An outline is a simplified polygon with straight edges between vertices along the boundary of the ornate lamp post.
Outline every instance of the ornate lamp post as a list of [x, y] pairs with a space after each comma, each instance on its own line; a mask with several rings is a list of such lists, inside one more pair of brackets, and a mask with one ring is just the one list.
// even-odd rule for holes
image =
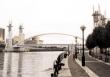
[[82, 31], [82, 49], [83, 47], [82, 51], [83, 49], [82, 58], [82, 66], [85, 66], [85, 61], [84, 48], [84, 31], [86, 28], [83, 24], [80, 28]]

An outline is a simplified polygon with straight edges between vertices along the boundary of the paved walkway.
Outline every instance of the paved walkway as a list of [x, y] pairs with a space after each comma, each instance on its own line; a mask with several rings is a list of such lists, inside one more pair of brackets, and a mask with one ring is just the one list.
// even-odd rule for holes
[[63, 63], [66, 65], [62, 66], [62, 70], [59, 71], [58, 77], [72, 77], [70, 70], [68, 66], [68, 58], [69, 57], [65, 58], [62, 60], [62, 64]]
[[59, 73], [58, 77], [89, 77], [89, 75], [79, 66], [75, 60], [73, 60], [73, 56], [71, 55], [65, 59], [63, 59], [62, 63], [66, 64], [64, 65], [66, 66], [63, 66], [61, 71]]
[[58, 77], [110, 77], [110, 64], [108, 64], [104, 62], [98, 60], [90, 56], [89, 56], [88, 52], [85, 52], [85, 65], [83, 68], [81, 64], [81, 59], [82, 55], [80, 54], [78, 54], [78, 59], [73, 59], [72, 53], [69, 57], [68, 57], [62, 61], [65, 65], [66, 66], [63, 66], [61, 71], [59, 73]]
[[[97, 60], [92, 57], [88, 55], [88, 52], [85, 52], [85, 63], [88, 68], [92, 71], [99, 77], [110, 77], [110, 65], [109, 65], [104, 62], [100, 62], [102, 61]], [[79, 53], [78, 58], [80, 61], [81, 63], [81, 55]], [[91, 77], [92, 77], [92, 76], [91, 75]], [[95, 76], [94, 75], [94, 77], [95, 77]]]
[[74, 60], [72, 55], [70, 55], [68, 59], [68, 63], [72, 76], [73, 77], [89, 77], [89, 75], [85, 72], [86, 71], [82, 69], [80, 65], [78, 65], [78, 64], [75, 60], [75, 58]]

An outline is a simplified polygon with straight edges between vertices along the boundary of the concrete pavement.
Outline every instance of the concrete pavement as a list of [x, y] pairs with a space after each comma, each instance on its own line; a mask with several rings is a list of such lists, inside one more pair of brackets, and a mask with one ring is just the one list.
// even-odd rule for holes
[[66, 65], [61, 68], [63, 69], [59, 71], [58, 77], [89, 77], [89, 75], [84, 71], [86, 70], [84, 70], [79, 66], [75, 60], [74, 58], [73, 60], [73, 55], [71, 53], [71, 55], [67, 57], [67, 58], [62, 60], [62, 64], [63, 63]]
[[[97, 60], [94, 58], [90, 56], [89, 56], [88, 52], [85, 52], [85, 61], [86, 67], [87, 67], [92, 71], [99, 77], [110, 77], [110, 65], [107, 64], [98, 60]], [[81, 63], [81, 54], [78, 54], [78, 59]], [[97, 77], [95, 76], [93, 76], [93, 77]], [[92, 77], [92, 76], [91, 76], [91, 77]]]
[[77, 59], [73, 59], [73, 55], [72, 54], [65, 59], [62, 60], [62, 64], [63, 63], [66, 65], [61, 68], [63, 69], [59, 71], [58, 77], [110, 77], [110, 64], [108, 64], [104, 62], [98, 60], [90, 56], [89, 56], [88, 52], [85, 52], [85, 66], [82, 66], [81, 64], [81, 60], [82, 54], [80, 54], [79, 52], [78, 57]]
[[81, 69], [81, 67], [75, 60], [74, 58], [73, 60], [73, 55], [71, 54], [68, 59], [68, 63], [72, 76], [73, 77], [89, 77], [89, 76], [85, 71], [82, 67]]
[[69, 57], [65, 58], [62, 60], [62, 64], [63, 63], [66, 65], [62, 66], [62, 70], [59, 71], [58, 77], [72, 77], [70, 70], [68, 66], [68, 58]]

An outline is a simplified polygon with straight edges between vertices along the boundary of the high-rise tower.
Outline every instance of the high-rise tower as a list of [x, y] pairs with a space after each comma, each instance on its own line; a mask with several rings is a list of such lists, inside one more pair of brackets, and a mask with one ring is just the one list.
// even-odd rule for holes
[[93, 7], [93, 15], [92, 13], [93, 19], [94, 27], [99, 27], [97, 26], [105, 27], [106, 22], [106, 18], [102, 13], [101, 15], [100, 6], [98, 6], [98, 10], [94, 11], [94, 5]]

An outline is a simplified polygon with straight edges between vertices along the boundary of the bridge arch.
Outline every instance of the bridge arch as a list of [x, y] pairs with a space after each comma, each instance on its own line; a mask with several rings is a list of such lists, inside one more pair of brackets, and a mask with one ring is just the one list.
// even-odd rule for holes
[[71, 34], [59, 33], [43, 33], [41, 34], [37, 34], [39, 35], [32, 36], [26, 39], [32, 39], [32, 37], [36, 37], [48, 35], [63, 35], [70, 36], [74, 38], [76, 38], [77, 37], [77, 38], [82, 40], [83, 39], [77, 36], [71, 35]]
[[76, 42], [75, 38], [76, 40], [76, 36], [77, 38], [77, 40], [81, 40], [83, 39], [77, 36], [71, 35], [71, 34], [59, 33], [43, 33], [41, 34], [37, 34], [39, 35], [32, 36], [26, 39], [25, 41], [28, 40], [32, 40], [32, 38], [37, 37], [48, 35], [60, 35], [69, 36], [72, 37]]

